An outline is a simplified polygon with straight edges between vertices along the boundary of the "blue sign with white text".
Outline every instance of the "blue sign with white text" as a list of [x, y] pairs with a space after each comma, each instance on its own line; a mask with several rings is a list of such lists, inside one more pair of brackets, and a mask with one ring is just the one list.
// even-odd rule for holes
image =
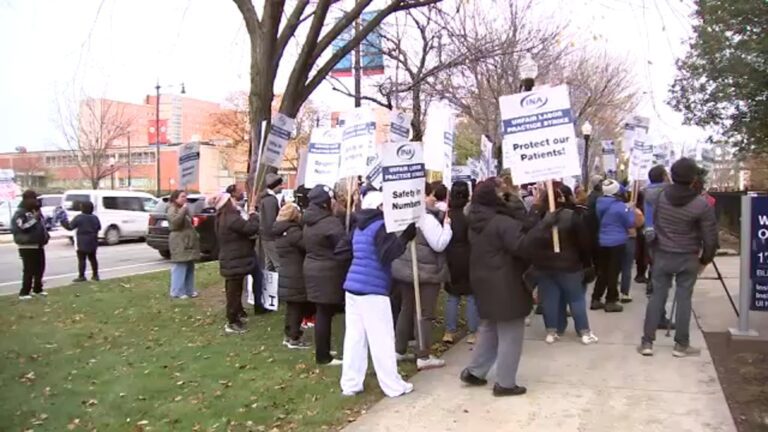
[[750, 276], [752, 287], [752, 296], [750, 306], [750, 310], [761, 311], [768, 311], [768, 197], [753, 197], [751, 200], [751, 229], [750, 236], [751, 240], [750, 251]]

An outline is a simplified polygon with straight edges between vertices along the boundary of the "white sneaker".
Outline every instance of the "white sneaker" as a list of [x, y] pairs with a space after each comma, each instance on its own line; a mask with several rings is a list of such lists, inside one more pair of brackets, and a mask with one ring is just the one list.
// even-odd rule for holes
[[546, 337], [545, 338], [545, 342], [548, 344], [553, 344], [559, 340], [560, 339], [559, 335], [556, 334], [558, 333], [548, 333]]
[[414, 389], [414, 385], [412, 383], [406, 382], [406, 387], [401, 395], [401, 396], [404, 395], [411, 393]]
[[417, 370], [425, 370], [430, 369], [441, 368], [445, 366], [445, 360], [437, 358], [431, 355], [426, 359], [420, 359], [422, 358], [417, 359]]
[[398, 362], [408, 361], [412, 361], [416, 359], [415, 354], [411, 353], [402, 354], [396, 353], [396, 358]]
[[532, 322], [531, 318], [530, 317], [526, 317], [525, 320], [525, 325], [526, 327], [530, 327]]
[[343, 365], [343, 361], [339, 359], [333, 359], [332, 361], [328, 363], [323, 365], [324, 366], [339, 366]]
[[589, 345], [595, 343], [597, 343], [599, 339], [598, 338], [595, 334], [590, 331], [589, 332], [584, 334], [581, 336], [581, 340], [584, 345]]
[[195, 291], [188, 297], [192, 298], [196, 298], [199, 297], [199, 293]]
[[182, 295], [177, 298], [179, 299], [189, 299], [189, 296], [185, 295]]
[[30, 295], [20, 295], [19, 298], [19, 300], [25, 301], [23, 300], [30, 300], [34, 298]]
[[42, 291], [38, 293], [34, 293], [33, 295], [39, 295], [43, 297], [47, 297], [48, 295], [49, 294], [45, 291]]

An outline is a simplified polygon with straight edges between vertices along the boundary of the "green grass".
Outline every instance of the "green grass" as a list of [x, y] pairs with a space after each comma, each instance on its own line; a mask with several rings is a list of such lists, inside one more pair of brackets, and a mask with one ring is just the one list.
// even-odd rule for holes
[[[341, 397], [339, 386], [340, 368], [316, 367], [312, 350], [289, 350], [282, 347], [283, 311], [251, 319], [246, 336], [223, 336], [223, 285], [216, 262], [197, 266], [197, 284], [202, 296], [196, 300], [172, 301], [167, 297], [168, 272], [162, 272], [50, 290], [50, 297], [21, 303], [13, 296], [0, 299], [0, 431], [59, 431], [64, 430], [145, 431], [313, 431], [338, 429], [382, 397], [370, 365], [365, 394], [352, 398]], [[341, 351], [343, 332], [343, 314], [334, 321], [334, 347]], [[401, 373], [414, 374], [414, 364], [403, 365]], [[441, 329], [435, 330], [435, 338], [442, 336]]]

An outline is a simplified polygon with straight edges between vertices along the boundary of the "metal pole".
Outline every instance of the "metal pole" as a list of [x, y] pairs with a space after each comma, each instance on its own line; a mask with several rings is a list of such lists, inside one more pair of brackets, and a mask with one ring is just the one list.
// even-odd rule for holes
[[128, 154], [127, 165], [127, 178], [128, 190], [132, 190], [132, 173], [131, 168], [132, 170], [131, 162], [131, 147], [130, 132], [127, 137], [127, 150]]
[[160, 95], [160, 88], [159, 81], [156, 86], [156, 123], [155, 128], [156, 138], [155, 142], [156, 146], [156, 195], [158, 198], [161, 194], [161, 182], [160, 159], [160, 128], [159, 123], [160, 117], [159, 113]]
[[586, 185], [589, 181], [589, 144], [591, 136], [585, 133], [584, 138], [585, 145], [584, 146], [584, 152], [582, 164], [582, 184]]
[[[355, 107], [361, 107], [361, 81], [362, 77], [361, 70], [361, 43], [356, 45], [354, 52], [354, 72], [354, 85]], [[355, 36], [359, 35], [360, 29], [360, 18], [355, 20]]]
[[749, 329], [749, 313], [751, 297], [752, 282], [750, 273], [751, 231], [751, 215], [752, 197], [749, 195], [743, 195], [741, 201], [740, 251], [739, 310], [738, 329], [729, 329], [731, 336], [757, 336], [757, 332]]

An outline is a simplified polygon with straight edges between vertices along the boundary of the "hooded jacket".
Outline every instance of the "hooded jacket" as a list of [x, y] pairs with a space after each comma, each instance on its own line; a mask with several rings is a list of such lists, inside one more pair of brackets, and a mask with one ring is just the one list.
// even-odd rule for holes
[[30, 211], [22, 207], [23, 201], [22, 202], [13, 216], [11, 227], [13, 238], [19, 249], [40, 249], [48, 243], [49, 235], [45, 227], [43, 217], [39, 210]]
[[342, 224], [332, 213], [330, 209], [312, 203], [306, 211], [303, 218], [304, 226], [303, 234], [306, 253], [303, 268], [308, 301], [321, 304], [343, 304], [343, 285], [346, 272], [346, 264], [337, 259], [334, 254], [336, 248], [345, 236], [345, 230]]
[[101, 229], [100, 219], [95, 214], [89, 214], [81, 213], [74, 217], [72, 221], [62, 220], [60, 225], [68, 230], [77, 230], [76, 235], [76, 245], [79, 252], [92, 253], [96, 251], [98, 247], [98, 236]]
[[645, 218], [645, 222], [644, 224], [645, 228], [654, 228], [654, 205], [658, 200], [660, 194], [669, 183], [652, 183], [646, 187], [643, 192], [644, 197], [643, 210]]
[[301, 225], [296, 221], [275, 221], [272, 233], [276, 239], [275, 243], [281, 264], [278, 270], [278, 297], [281, 301], [292, 302], [307, 302], [307, 297], [303, 267], [305, 256], [305, 249]]
[[356, 213], [356, 227], [352, 234], [351, 246], [352, 262], [346, 277], [344, 288], [347, 292], [358, 295], [389, 295], [391, 287], [391, 265], [394, 260], [405, 252], [407, 243], [394, 234], [386, 232], [382, 211], [375, 209], [365, 209]]
[[[718, 243], [718, 227], [714, 209], [710, 206], [705, 198], [686, 185], [672, 184], [667, 187], [658, 196], [653, 204], [655, 213], [653, 217], [653, 225], [656, 235], [655, 248], [664, 252], [692, 254], [700, 254], [700, 263], [709, 264], [714, 258]], [[650, 201], [646, 195], [646, 202]]]
[[635, 212], [630, 210], [624, 202], [613, 196], [604, 196], [597, 200], [596, 212], [599, 223], [599, 245], [602, 247], [613, 247], [623, 245], [628, 241], [628, 230], [635, 227]]
[[252, 238], [259, 230], [259, 218], [255, 215], [251, 215], [247, 221], [243, 219], [239, 212], [233, 205], [229, 205], [217, 214], [215, 221], [215, 230], [219, 247], [218, 257], [221, 276], [225, 278], [238, 278], [251, 274], [257, 262], [257, 258], [254, 249], [255, 243]]
[[259, 204], [260, 228], [261, 226], [260, 236], [263, 241], [274, 241], [276, 237], [273, 232], [273, 226], [276, 220], [280, 207], [277, 196], [270, 190], [265, 190], [262, 195]]
[[[473, 202], [469, 217], [470, 267], [470, 279], [480, 318], [489, 320], [504, 321], [523, 318], [530, 313], [533, 302], [531, 295], [524, 286], [522, 276], [526, 266], [524, 258], [527, 254], [524, 244], [523, 224], [502, 211], [498, 207], [491, 207]], [[503, 202], [498, 205], [504, 206]]]

